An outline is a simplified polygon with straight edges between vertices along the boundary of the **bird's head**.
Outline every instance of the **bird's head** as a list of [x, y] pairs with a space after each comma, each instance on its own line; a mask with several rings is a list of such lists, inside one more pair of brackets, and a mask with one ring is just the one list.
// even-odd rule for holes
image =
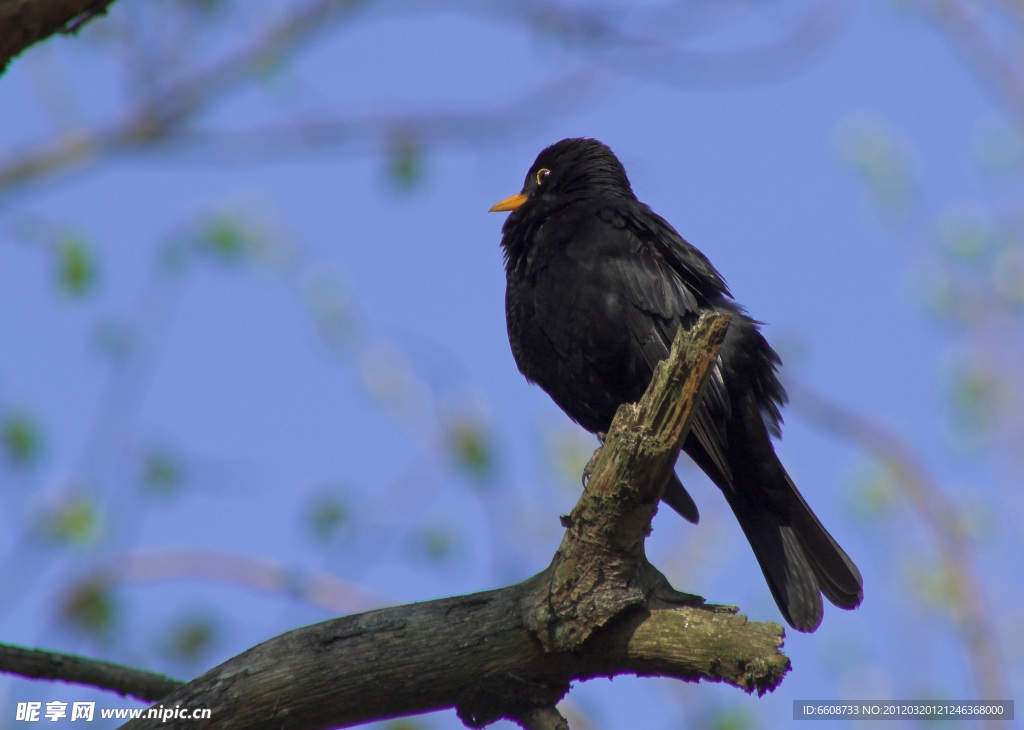
[[521, 192], [504, 199], [490, 208], [490, 212], [513, 211], [528, 203], [535, 204], [544, 201], [556, 203], [560, 200], [585, 198], [594, 195], [612, 195], [634, 197], [624, 168], [611, 149], [597, 140], [586, 138], [568, 138], [560, 141], [546, 148], [540, 153], [528, 172]]

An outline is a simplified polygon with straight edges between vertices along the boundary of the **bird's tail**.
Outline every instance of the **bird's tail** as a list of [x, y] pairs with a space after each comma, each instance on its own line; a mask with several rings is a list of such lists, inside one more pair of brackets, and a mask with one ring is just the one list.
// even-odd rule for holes
[[662, 496], [662, 500], [685, 519], [694, 524], [699, 523], [699, 513], [695, 503], [673, 470]]
[[838, 607], [851, 610], [860, 604], [863, 596], [862, 577], [857, 567], [815, 516], [773, 452], [774, 462], [769, 469], [763, 464], [756, 472], [758, 481], [753, 483], [744, 478], [752, 472], [747, 470], [734, 470], [734, 489], [723, 490], [752, 548], [778, 606], [787, 622], [798, 631], [813, 632], [820, 624], [823, 612], [821, 594]]

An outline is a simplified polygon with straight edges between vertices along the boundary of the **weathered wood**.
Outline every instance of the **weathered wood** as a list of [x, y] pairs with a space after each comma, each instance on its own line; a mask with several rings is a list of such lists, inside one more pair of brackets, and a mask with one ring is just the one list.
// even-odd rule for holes
[[38, 679], [54, 680], [97, 687], [149, 701], [154, 701], [165, 696], [184, 683], [164, 675], [106, 661], [70, 654], [0, 643], [0, 672]]
[[[643, 545], [662, 490], [728, 326], [728, 316], [705, 316], [689, 331], [677, 336], [671, 359], [660, 365], [642, 402], [620, 408], [579, 503], [567, 518], [564, 538], [549, 568], [518, 585], [476, 594], [383, 609], [334, 619], [285, 633], [231, 659], [170, 694], [158, 704], [164, 708], [211, 708], [212, 718], [203, 728], [334, 728], [455, 706], [466, 725], [478, 728], [505, 716], [528, 728], [565, 726], [554, 707], [573, 681], [625, 673], [723, 681], [758, 694], [775, 688], [790, 667], [780, 650], [784, 634], [778, 624], [749, 622], [730, 607], [703, 605], [703, 599], [675, 592], [644, 556]], [[125, 728], [193, 728], [194, 720], [140, 719]]]

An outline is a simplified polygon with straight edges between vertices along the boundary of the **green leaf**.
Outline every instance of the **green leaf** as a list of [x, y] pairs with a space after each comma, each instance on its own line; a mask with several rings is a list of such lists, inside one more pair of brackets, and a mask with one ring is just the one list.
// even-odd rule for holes
[[997, 419], [999, 403], [1003, 394], [1003, 388], [997, 375], [982, 365], [969, 363], [957, 367], [953, 374], [951, 386], [951, 397], [955, 423], [957, 430], [977, 436], [990, 433], [995, 425]]
[[210, 652], [215, 645], [219, 630], [217, 623], [208, 617], [193, 617], [179, 620], [171, 629], [163, 648], [164, 653], [171, 658], [187, 662], [194, 662], [203, 658]]
[[176, 491], [183, 479], [183, 468], [180, 461], [171, 454], [161, 451], [154, 451], [147, 454], [143, 462], [142, 477], [142, 486], [149, 493], [170, 494]]
[[42, 439], [39, 427], [30, 417], [24, 414], [12, 414], [4, 420], [2, 428], [2, 441], [6, 458], [15, 468], [24, 468], [36, 462], [40, 456], [42, 445]]
[[247, 255], [254, 246], [254, 239], [238, 220], [231, 216], [225, 215], [219, 215], [210, 218], [203, 224], [199, 238], [201, 249], [220, 262], [226, 264], [237, 264]]
[[343, 500], [334, 493], [323, 493], [313, 498], [306, 510], [307, 524], [314, 538], [322, 542], [328, 542], [335, 538], [346, 525], [349, 517], [347, 508]]
[[119, 619], [119, 610], [110, 587], [104, 580], [90, 580], [79, 585], [67, 596], [60, 613], [61, 620], [71, 625], [74, 629], [101, 638], [110, 638]]
[[97, 506], [92, 498], [84, 495], [77, 495], [69, 497], [52, 509], [45, 517], [42, 524], [42, 534], [48, 540], [59, 543], [83, 545], [91, 542], [98, 532], [99, 519]]
[[419, 541], [425, 555], [431, 562], [440, 563], [449, 558], [457, 544], [458, 540], [453, 528], [436, 525], [427, 528], [420, 532]]
[[94, 287], [97, 277], [97, 267], [93, 255], [81, 237], [73, 234], [67, 234], [58, 241], [56, 249], [57, 259], [57, 275], [59, 286], [64, 292], [73, 296], [82, 296], [88, 293]]
[[716, 712], [712, 717], [709, 726], [712, 730], [750, 730], [756, 726], [756, 718], [749, 712], [742, 709], [723, 709]]
[[389, 149], [389, 169], [390, 177], [395, 186], [402, 189], [411, 189], [421, 182], [424, 176], [422, 148], [418, 140], [409, 133], [400, 133], [392, 137]]
[[496, 460], [493, 445], [489, 434], [481, 424], [465, 420], [457, 420], [449, 425], [449, 447], [457, 466], [479, 484], [485, 483], [493, 477], [496, 469]]

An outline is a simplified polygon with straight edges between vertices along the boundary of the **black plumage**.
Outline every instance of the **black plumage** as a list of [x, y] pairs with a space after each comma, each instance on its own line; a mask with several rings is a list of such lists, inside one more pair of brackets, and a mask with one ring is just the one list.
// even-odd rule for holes
[[[522, 192], [495, 204], [492, 211], [512, 211], [501, 230], [507, 282], [506, 311], [509, 338], [516, 364], [528, 380], [539, 384], [572, 419], [593, 433], [607, 432], [619, 404], [637, 401], [648, 386], [656, 364], [667, 357], [678, 326], [691, 327], [705, 310], [732, 313], [732, 323], [684, 449], [724, 494], [751, 546], [785, 620], [798, 631], [815, 631], [822, 618], [821, 593], [839, 608], [852, 609], [862, 602], [862, 580], [858, 569], [812, 513], [775, 454], [770, 436], [780, 436], [780, 408], [787, 396], [775, 373], [781, 361], [760, 333], [758, 326], [733, 299], [725, 283], [708, 259], [634, 195], [623, 166], [608, 147], [593, 139], [565, 139], [543, 150], [528, 172]], [[674, 474], [662, 499], [693, 523], [699, 518], [695, 504]]]

